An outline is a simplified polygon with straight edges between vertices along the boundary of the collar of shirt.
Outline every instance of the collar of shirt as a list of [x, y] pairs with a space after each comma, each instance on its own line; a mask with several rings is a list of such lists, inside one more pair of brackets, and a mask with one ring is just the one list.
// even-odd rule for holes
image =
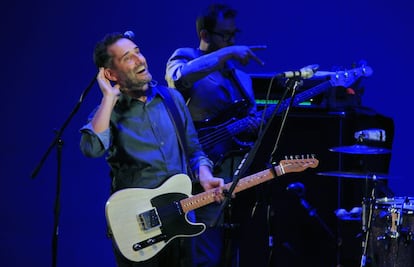
[[[118, 102], [117, 105], [119, 105], [123, 107], [129, 107], [132, 101], [137, 101], [137, 100], [125, 94], [121, 94]], [[147, 91], [147, 102], [149, 102], [157, 96], [161, 96], [157, 87], [152, 87], [150, 86]]]

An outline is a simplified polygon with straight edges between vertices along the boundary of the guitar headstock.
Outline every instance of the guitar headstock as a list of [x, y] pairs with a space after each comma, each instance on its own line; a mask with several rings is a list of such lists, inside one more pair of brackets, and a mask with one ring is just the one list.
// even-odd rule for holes
[[319, 162], [316, 158], [312, 157], [313, 158], [301, 158], [297, 157], [295, 158], [288, 159], [282, 160], [280, 161], [279, 166], [282, 168], [284, 173], [299, 172], [303, 171], [309, 168], [315, 168], [318, 166]]
[[371, 76], [373, 72], [372, 68], [366, 65], [365, 65], [360, 66], [360, 67], [349, 70], [343, 71], [330, 72], [326, 73], [330, 76], [330, 82], [333, 87], [338, 86], [348, 87], [354, 83], [355, 81], [361, 77], [366, 77]]

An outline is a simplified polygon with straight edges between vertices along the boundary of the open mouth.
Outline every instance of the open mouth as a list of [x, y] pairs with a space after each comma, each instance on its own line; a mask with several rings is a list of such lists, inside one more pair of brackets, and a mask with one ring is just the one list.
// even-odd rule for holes
[[143, 67], [139, 67], [136, 72], [136, 73], [140, 74], [146, 71], [146, 68], [142, 66]]

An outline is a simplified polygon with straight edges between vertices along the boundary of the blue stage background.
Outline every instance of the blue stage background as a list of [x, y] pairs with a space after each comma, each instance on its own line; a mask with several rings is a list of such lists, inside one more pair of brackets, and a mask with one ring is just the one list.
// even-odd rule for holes
[[[3, 56], [1, 97], [4, 101], [0, 108], [3, 119], [2, 150], [1, 154], [3, 189], [0, 195], [2, 219], [0, 225], [0, 261], [2, 266], [50, 266], [52, 261], [52, 242], [54, 219], [54, 208], [57, 190], [57, 147], [53, 148], [34, 179], [31, 175], [55, 137], [55, 131], [61, 127], [80, 99], [82, 93], [97, 72], [91, 58], [94, 44], [107, 32], [131, 30], [135, 32], [137, 42], [146, 58], [154, 78], [160, 83], [164, 83], [165, 63], [175, 48], [186, 46], [194, 47], [198, 44], [194, 21], [198, 11], [213, 1], [178, 0], [174, 1], [52, 1], [40, 0], [36, 1], [19, 1], [3, 3], [3, 14], [0, 18], [2, 33], [1, 49]], [[390, 186], [397, 196], [414, 196], [414, 185], [411, 170], [411, 154], [414, 149], [414, 140], [411, 129], [414, 92], [412, 81], [414, 70], [413, 36], [414, 15], [411, 2], [407, 0], [384, 1], [362, 0], [334, 1], [323, 0], [303, 1], [225, 1], [239, 10], [239, 25], [242, 31], [237, 43], [249, 45], [266, 44], [268, 48], [256, 54], [267, 63], [262, 67], [253, 63], [246, 67], [247, 72], [264, 73], [294, 70], [310, 64], [319, 64], [321, 70], [329, 70], [335, 66], [348, 67], [364, 59], [375, 73], [365, 80], [364, 105], [394, 119], [395, 131], [390, 171]], [[79, 150], [79, 129], [84, 123], [89, 113], [100, 102], [101, 96], [96, 83], [63, 133], [59, 226], [57, 266], [115, 266], [109, 241], [105, 237], [104, 207], [109, 191], [108, 167], [103, 159], [86, 159]]]

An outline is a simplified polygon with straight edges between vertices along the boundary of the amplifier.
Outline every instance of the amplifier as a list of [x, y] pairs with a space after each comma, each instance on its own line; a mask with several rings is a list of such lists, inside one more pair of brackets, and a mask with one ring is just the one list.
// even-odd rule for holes
[[[365, 180], [357, 178], [319, 176], [318, 172], [336, 171], [345, 172], [362, 172], [366, 171], [388, 173], [391, 153], [375, 155], [348, 154], [329, 151], [333, 147], [355, 145], [355, 132], [370, 128], [385, 129], [387, 140], [378, 145], [391, 149], [394, 130], [393, 120], [365, 107], [359, 107], [342, 111], [323, 111], [316, 109], [298, 108], [287, 116], [282, 133], [279, 134], [282, 119], [280, 115], [275, 116], [266, 128], [261, 142], [256, 144], [255, 149], [248, 157], [254, 157], [248, 173], [255, 173], [268, 167], [272, 161], [278, 162], [288, 155], [314, 155], [319, 161], [319, 166], [315, 169], [308, 169], [303, 172], [286, 174], [266, 183], [240, 193], [234, 201], [234, 218], [240, 222], [240, 266], [306, 266], [335, 266], [338, 262], [358, 264], [361, 240], [356, 237], [360, 229], [358, 222], [339, 222], [335, 215], [335, 209], [342, 208], [348, 210], [361, 205], [366, 189]], [[287, 190], [288, 185], [299, 182], [303, 184], [305, 189], [305, 199], [317, 213], [312, 215], [304, 207], [299, 198]], [[342, 238], [342, 246], [337, 246], [338, 238]], [[331, 232], [335, 237], [331, 238]], [[267, 261], [272, 261], [271, 265]]]

